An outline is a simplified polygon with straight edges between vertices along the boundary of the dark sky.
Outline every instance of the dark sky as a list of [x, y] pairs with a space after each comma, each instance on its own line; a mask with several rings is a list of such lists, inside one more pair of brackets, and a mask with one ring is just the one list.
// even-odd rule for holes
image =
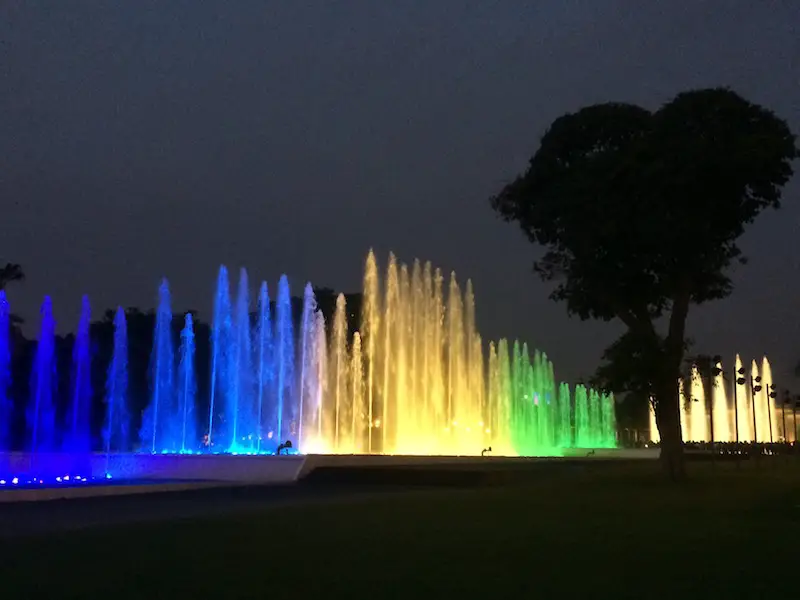
[[[75, 326], [82, 292], [90, 293], [96, 313], [118, 304], [152, 307], [161, 275], [170, 279], [176, 308], [209, 311], [217, 265], [246, 266], [252, 279], [276, 280], [285, 271], [297, 290], [305, 280], [347, 291], [359, 288], [364, 252], [373, 245], [383, 260], [391, 248], [403, 259], [425, 258], [474, 282], [483, 337], [520, 337], [549, 352], [559, 376], [569, 380], [594, 370], [603, 347], [620, 331], [615, 326], [568, 320], [563, 306], [548, 302], [548, 288], [530, 273], [537, 252], [513, 226], [496, 221], [486, 199], [524, 166], [551, 120], [588, 104], [610, 100], [636, 102], [653, 109], [686, 88], [726, 85], [774, 110], [800, 133], [800, 1], [672, 0], [663, 2], [550, 0], [541, 2], [428, 0], [387, 2], [139, 0], [94, 2], [6, 0], [0, 4], [0, 194], [2, 201], [0, 260], [22, 263], [29, 280], [9, 291], [15, 310], [34, 322], [42, 295], [52, 294], [62, 331]], [[800, 184], [796, 178], [787, 190], [784, 210], [763, 215], [742, 241], [751, 263], [737, 272], [735, 296], [691, 314], [690, 331], [702, 351], [769, 355], [784, 386], [800, 352], [797, 310], [800, 305]]]

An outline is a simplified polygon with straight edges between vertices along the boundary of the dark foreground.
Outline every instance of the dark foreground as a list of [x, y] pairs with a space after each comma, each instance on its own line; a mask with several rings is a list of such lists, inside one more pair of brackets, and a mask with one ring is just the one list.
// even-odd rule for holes
[[[693, 481], [677, 488], [663, 483], [654, 463], [544, 470], [534, 476], [452, 477], [447, 487], [432, 488], [430, 480], [421, 485], [386, 486], [384, 480], [337, 482], [334, 477], [281, 490], [215, 490], [189, 495], [77, 505], [53, 505], [46, 513], [83, 516], [82, 528], [67, 531], [51, 522], [39, 528], [47, 535], [19, 527], [16, 535], [0, 539], [1, 598], [289, 598], [401, 598], [420, 597], [487, 598], [729, 598], [796, 597], [797, 546], [800, 534], [800, 463], [783, 461], [744, 466], [738, 473], [731, 465], [692, 465]], [[0, 507], [0, 527], [35, 521], [40, 509]]]

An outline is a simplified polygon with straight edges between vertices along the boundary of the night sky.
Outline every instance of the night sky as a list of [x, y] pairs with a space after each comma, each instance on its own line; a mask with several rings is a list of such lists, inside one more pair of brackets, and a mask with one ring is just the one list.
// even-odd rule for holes
[[[195, 308], [208, 317], [217, 265], [247, 266], [252, 281], [266, 278], [273, 286], [285, 271], [298, 294], [305, 280], [342, 291], [358, 291], [365, 252], [374, 246], [383, 264], [390, 249], [402, 260], [425, 259], [474, 282], [483, 338], [519, 337], [548, 352], [559, 377], [570, 380], [591, 373], [620, 327], [567, 319], [565, 306], [548, 301], [549, 288], [531, 273], [538, 252], [516, 228], [497, 220], [486, 199], [525, 167], [547, 125], [562, 114], [599, 101], [626, 101], [654, 109], [684, 89], [729, 85], [749, 99], [773, 109], [800, 134], [800, 1], [676, 0], [662, 2], [549, 0], [545, 2], [423, 0], [415, 1], [150, 1], [94, 2], [6, 0], [0, 4], [0, 260], [22, 263], [29, 280], [8, 289], [13, 310], [25, 317], [33, 334], [42, 295], [52, 294], [61, 332], [75, 327], [82, 293], [90, 294], [96, 316], [118, 304], [151, 308], [160, 276], [170, 279], [176, 311]], [[751, 262], [736, 272], [734, 296], [691, 313], [689, 331], [701, 352], [771, 356], [780, 387], [800, 387], [789, 375], [800, 356], [800, 179], [785, 189], [784, 210], [763, 214], [741, 242]]]

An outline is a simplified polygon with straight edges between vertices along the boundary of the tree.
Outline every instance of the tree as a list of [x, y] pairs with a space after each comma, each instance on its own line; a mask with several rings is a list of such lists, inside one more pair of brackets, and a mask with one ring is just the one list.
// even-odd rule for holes
[[791, 161], [798, 156], [795, 138], [786, 123], [767, 110], [726, 89], [705, 89], [682, 93], [653, 113], [636, 105], [613, 103], [594, 105], [554, 120], [525, 171], [490, 200], [494, 209], [504, 220], [518, 223], [530, 241], [547, 249], [534, 268], [543, 280], [557, 284], [550, 298], [565, 302], [569, 314], [584, 319], [621, 320], [627, 332], [604, 352], [605, 363], [595, 375], [609, 389], [653, 398], [662, 443], [661, 460], [667, 472], [674, 480], [684, 477], [677, 385], [686, 348], [686, 321], [690, 306], [726, 297], [732, 292], [729, 268], [745, 261], [736, 240], [763, 209], [780, 205], [782, 188], [793, 174]]
[[9, 283], [23, 281], [25, 278], [24, 272], [19, 264], [7, 263], [4, 267], [0, 267], [0, 290], [4, 290]]
[[[20, 282], [25, 279], [25, 275], [20, 265], [19, 264], [7, 263], [4, 267], [0, 267], [0, 291], [3, 291], [9, 283]], [[10, 319], [13, 326], [18, 327], [24, 322], [22, 318], [15, 314], [11, 314]]]

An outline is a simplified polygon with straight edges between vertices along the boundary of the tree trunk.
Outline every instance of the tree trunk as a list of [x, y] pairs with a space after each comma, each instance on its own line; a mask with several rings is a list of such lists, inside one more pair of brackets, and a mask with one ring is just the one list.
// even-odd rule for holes
[[666, 383], [661, 385], [656, 396], [656, 419], [661, 441], [660, 460], [665, 473], [671, 481], [680, 481], [686, 479], [680, 416], [677, 380], [670, 385]]

